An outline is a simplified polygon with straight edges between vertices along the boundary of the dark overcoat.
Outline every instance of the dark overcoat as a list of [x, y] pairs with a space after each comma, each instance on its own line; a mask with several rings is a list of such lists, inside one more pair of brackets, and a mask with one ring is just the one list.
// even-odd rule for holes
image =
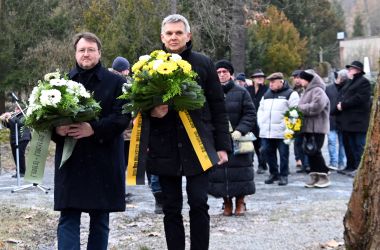
[[353, 78], [352, 81], [347, 83], [342, 87], [341, 94], [338, 100], [341, 104], [342, 110], [337, 112], [337, 118], [339, 121], [339, 127], [341, 131], [350, 132], [366, 132], [368, 128], [370, 115], [371, 95], [371, 87], [369, 82], [367, 78], [365, 78], [363, 73], [356, 73]]
[[[152, 174], [167, 176], [188, 176], [200, 174], [203, 170], [190, 141], [186, 131], [178, 115], [178, 112], [170, 109], [167, 115], [162, 118], [156, 118], [146, 115], [146, 121], [150, 124], [146, 126], [150, 130], [142, 130], [142, 137], [149, 136], [148, 149], [148, 153], [146, 165], [147, 171]], [[180, 54], [182, 58], [190, 63], [194, 71], [198, 74], [197, 81], [204, 91], [206, 99], [205, 105], [200, 109], [189, 111], [191, 117], [196, 123], [197, 129], [205, 132], [201, 135], [203, 140], [211, 146], [217, 151], [223, 150], [230, 151], [231, 147], [230, 137], [228, 129], [228, 120], [225, 107], [224, 96], [213, 62], [207, 57], [191, 50], [191, 43], [187, 43], [187, 49]], [[145, 152], [140, 153], [145, 154]]]
[[53, 133], [53, 138], [56, 142], [55, 169], [54, 210], [77, 209], [81, 211], [100, 210], [109, 212], [125, 210], [125, 168], [126, 166], [123, 151], [123, 142], [122, 133], [127, 126], [130, 120], [130, 116], [121, 114], [122, 106], [124, 102], [115, 98], [122, 94], [122, 86], [124, 82], [123, 78], [113, 73], [102, 67], [100, 62], [95, 68], [85, 71], [78, 67], [72, 70], [69, 75], [70, 79], [82, 83], [89, 91], [93, 93], [96, 101], [100, 102], [101, 110], [100, 118], [89, 122], [94, 132], [93, 136], [78, 139], [73, 152], [71, 156], [63, 166], [59, 168], [65, 138]]
[[[214, 168], [210, 173], [210, 178], [209, 193], [216, 197], [234, 197], [247, 195], [255, 193], [254, 173], [253, 164], [253, 153], [235, 155], [231, 153], [228, 155], [229, 161], [221, 166]], [[256, 112], [251, 97], [246, 89], [237, 85], [232, 81], [223, 86], [223, 88], [226, 95], [226, 108], [232, 128], [240, 132], [244, 135], [252, 130], [256, 122]]]

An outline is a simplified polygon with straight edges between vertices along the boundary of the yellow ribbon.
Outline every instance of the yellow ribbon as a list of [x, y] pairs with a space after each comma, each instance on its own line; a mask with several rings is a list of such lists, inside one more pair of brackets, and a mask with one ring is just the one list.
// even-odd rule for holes
[[127, 185], [136, 185], [136, 181], [138, 165], [138, 160], [140, 141], [141, 133], [142, 121], [142, 117], [141, 113], [138, 113], [137, 117], [135, 118], [134, 123], [132, 130], [130, 142], [128, 161], [126, 179]]

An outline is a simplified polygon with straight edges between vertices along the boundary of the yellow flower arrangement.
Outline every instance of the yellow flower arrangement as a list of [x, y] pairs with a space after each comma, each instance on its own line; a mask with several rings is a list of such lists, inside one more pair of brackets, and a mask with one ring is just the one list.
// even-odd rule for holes
[[284, 141], [286, 144], [290, 144], [294, 139], [295, 135], [300, 132], [303, 124], [303, 115], [301, 111], [296, 107], [293, 107], [288, 110], [284, 115], [284, 121], [286, 128], [284, 134]]
[[198, 109], [202, 107], [205, 101], [203, 90], [199, 84], [195, 81], [197, 74], [192, 70], [192, 66], [178, 54], [168, 53], [162, 50], [156, 50], [147, 55], [140, 56], [139, 60], [132, 66], [132, 84], [125, 87], [124, 92], [119, 98], [130, 101], [123, 107], [124, 112], [136, 112], [149, 110], [155, 106], [162, 104], [167, 104], [172, 105], [175, 110], [189, 110]]

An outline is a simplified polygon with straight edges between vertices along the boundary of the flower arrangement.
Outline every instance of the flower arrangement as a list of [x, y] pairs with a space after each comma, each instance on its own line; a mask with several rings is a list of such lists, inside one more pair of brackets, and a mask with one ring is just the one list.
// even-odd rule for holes
[[301, 111], [296, 107], [291, 107], [284, 115], [284, 120], [286, 128], [284, 135], [284, 141], [286, 144], [290, 144], [293, 140], [295, 136], [296, 133], [300, 132], [303, 124], [303, 115]]
[[140, 56], [139, 60], [132, 66], [133, 77], [131, 83], [126, 83], [123, 89], [123, 93], [119, 98], [130, 101], [123, 107], [124, 112], [133, 112], [146, 111], [160, 104], [167, 104], [172, 105], [174, 109], [178, 111], [183, 110], [191, 110], [200, 108], [204, 105], [205, 99], [202, 88], [197, 83], [194, 79], [198, 76], [192, 69], [191, 65], [178, 54], [168, 53], [162, 50], [156, 50], [148, 55]]
[[88, 121], [97, 117], [101, 109], [100, 105], [95, 100], [82, 84], [68, 79], [67, 76], [62, 76], [58, 70], [55, 72], [46, 74], [43, 80], [38, 80], [38, 85], [34, 87], [28, 101], [28, 108], [26, 112], [26, 119], [25, 124], [30, 127], [40, 131], [50, 129], [56, 126], [77, 122]]

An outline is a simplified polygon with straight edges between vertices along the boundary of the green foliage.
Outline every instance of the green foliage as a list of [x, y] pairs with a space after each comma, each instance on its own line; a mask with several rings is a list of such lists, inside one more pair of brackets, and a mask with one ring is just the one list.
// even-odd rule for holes
[[353, 35], [353, 37], [357, 37], [364, 36], [364, 28], [361, 16], [359, 13], [358, 15], [356, 15], [354, 22], [353, 31], [352, 37]]
[[307, 43], [306, 39], [301, 39], [298, 32], [294, 26], [286, 17], [283, 12], [278, 11], [276, 7], [273, 6], [268, 8], [266, 14], [270, 22], [261, 22], [256, 25], [250, 26], [248, 34], [248, 64], [247, 69], [251, 72], [256, 68], [262, 68], [266, 73], [278, 71], [289, 74], [296, 68], [303, 64], [303, 60], [306, 52], [305, 48]]
[[336, 39], [336, 33], [344, 30], [344, 17], [340, 6], [336, 1], [331, 4], [329, 0], [320, 0], [316, 1], [304, 0], [272, 0], [270, 2], [282, 10], [299, 32], [302, 38], [307, 38], [308, 42], [307, 46], [308, 54], [305, 58], [305, 67], [311, 67], [319, 62], [319, 53], [321, 46], [324, 51], [324, 60], [338, 64], [339, 52], [338, 42]]

